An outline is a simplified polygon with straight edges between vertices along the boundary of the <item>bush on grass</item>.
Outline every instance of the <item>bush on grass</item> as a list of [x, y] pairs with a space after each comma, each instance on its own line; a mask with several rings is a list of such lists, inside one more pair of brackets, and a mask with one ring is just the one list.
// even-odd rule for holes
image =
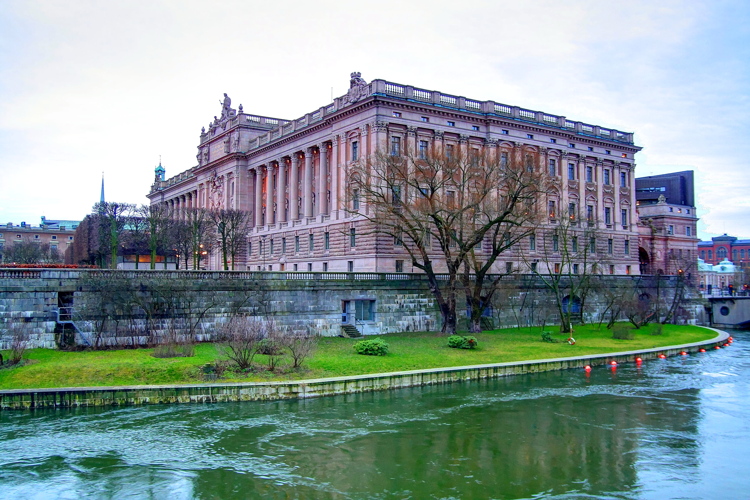
[[353, 348], [357, 353], [362, 355], [383, 356], [388, 353], [389, 345], [382, 339], [377, 338], [370, 340], [363, 340], [354, 344]]
[[478, 343], [477, 339], [473, 336], [469, 336], [451, 335], [448, 339], [448, 346], [452, 348], [467, 349], [474, 349]]
[[543, 331], [541, 334], [541, 338], [542, 342], [552, 343], [556, 343], [559, 341], [551, 337], [552, 333], [552, 332], [547, 331]]
[[632, 331], [632, 327], [630, 325], [622, 324], [615, 324], [612, 329], [612, 338], [620, 340], [630, 340], [634, 339], [634, 335]]

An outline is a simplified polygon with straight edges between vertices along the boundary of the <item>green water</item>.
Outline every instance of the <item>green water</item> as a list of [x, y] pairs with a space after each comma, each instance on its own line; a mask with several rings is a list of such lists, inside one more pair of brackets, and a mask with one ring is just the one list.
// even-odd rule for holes
[[750, 335], [745, 333], [729, 348], [698, 355], [648, 362], [641, 367], [597, 368], [588, 376], [579, 370], [450, 385], [300, 401], [0, 413], [0, 498], [319, 498], [328, 499], [373, 498], [465, 498], [636, 498], [731, 499], [750, 498], [750, 460], [744, 458], [750, 445], [750, 348], [744, 346]]

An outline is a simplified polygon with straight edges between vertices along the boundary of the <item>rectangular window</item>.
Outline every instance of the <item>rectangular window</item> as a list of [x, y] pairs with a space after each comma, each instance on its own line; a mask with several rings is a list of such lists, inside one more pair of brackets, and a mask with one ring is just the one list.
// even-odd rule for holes
[[614, 275], [615, 273], [615, 267], [614, 265], [610, 265], [609, 268], [609, 273], [610, 275]]
[[550, 141], [551, 143], [556, 144], [557, 142], [558, 141], [554, 138], [551, 138]]
[[587, 208], [587, 220], [589, 224], [593, 224], [594, 220], [594, 209], [593, 205], [588, 205]]
[[287, 249], [286, 243], [286, 239], [284, 236], [282, 239], [282, 248], [281, 250], [282, 254], [286, 254], [286, 247]]
[[624, 242], [624, 255], [629, 256], [630, 254], [630, 240], [626, 239]]
[[355, 319], [361, 321], [374, 321], [375, 300], [355, 300]]
[[507, 274], [511, 274], [513, 269], [513, 266], [512, 262], [506, 262], [506, 272]]
[[453, 121], [447, 121], [447, 125], [451, 127], [455, 127], [455, 122]]
[[573, 264], [573, 274], [579, 274], [579, 264], [575, 263], [577, 264]]
[[536, 240], [535, 235], [530, 235], [529, 238], [529, 247], [531, 251], [534, 251], [536, 248]]
[[329, 250], [330, 248], [330, 234], [329, 232], [325, 232], [324, 235], [324, 248], [325, 250]]
[[447, 203], [449, 208], [451, 208], [455, 207], [455, 191], [450, 190], [446, 192], [447, 196]]
[[588, 150], [589, 152], [593, 152], [594, 150], [594, 148], [590, 146], [589, 145]]
[[428, 142], [429, 141], [421, 140], [419, 142], [419, 158], [423, 160], [427, 158]]
[[605, 224], [610, 225], [611, 225], [612, 221], [611, 220], [611, 207], [606, 207], [604, 208], [605, 214], [604, 212], [605, 218]]
[[446, 145], [445, 154], [445, 155], [447, 159], [451, 159], [453, 158], [454, 146], [450, 144], [448, 145]]
[[630, 275], [631, 273], [631, 267], [632, 266], [628, 265], [626, 267], [626, 275]]
[[532, 134], [527, 134], [526, 137], [527, 135], [527, 139], [534, 139], [534, 135]]
[[394, 235], [394, 246], [403, 246], [403, 241], [400, 233], [396, 235]]
[[608, 169], [604, 169], [603, 174], [603, 181], [604, 185], [610, 185], [610, 170]]
[[589, 248], [589, 252], [592, 254], [596, 253], [596, 240], [593, 236], [591, 239], [590, 237]]
[[568, 207], [568, 216], [570, 220], [571, 221], [575, 221], [576, 217], [576, 204], [571, 202]]
[[298, 270], [298, 264], [294, 263], [296, 264], [293, 264], [293, 271], [297, 272]]
[[551, 219], [555, 219], [556, 217], [556, 204], [554, 200], [550, 200], [549, 202], [548, 200], [548, 208], [549, 218]]
[[573, 163], [568, 163], [568, 180], [575, 180], [575, 164]]
[[609, 149], [605, 150], [605, 154], [609, 155], [611, 154], [611, 150], [607, 150]]
[[252, 256], [252, 242], [249, 242], [248, 245], [248, 255], [251, 256]]
[[401, 205], [401, 186], [397, 185], [396, 185], [392, 187], [392, 204], [395, 208]]
[[309, 235], [309, 251], [314, 251], [314, 236], [311, 232]]
[[504, 129], [502, 129], [501, 132], [502, 135], [508, 135], [509, 133], [509, 131]]
[[272, 239], [270, 239], [270, 252], [269, 250], [270, 255], [273, 255], [274, 253], [274, 240]]
[[356, 229], [354, 228], [350, 228], [350, 247], [355, 247], [356, 245]]
[[473, 125], [472, 128], [473, 131], [479, 131], [480, 129], [480, 127], [475, 125]]
[[391, 155], [394, 156], [399, 156], [401, 153], [401, 138], [399, 137], [392, 137], [391, 140]]
[[312, 263], [308, 263], [307, 266], [307, 270], [308, 272], [312, 272], [313, 268], [312, 270]]
[[589, 166], [587, 166], [586, 169], [586, 182], [593, 182], [593, 167]]
[[626, 172], [620, 172], [620, 186], [622, 187], [626, 187], [627, 185], [627, 176]]
[[686, 236], [691, 236], [692, 234], [691, 227], [689, 226], [685, 226]]
[[360, 198], [359, 191], [358, 189], [354, 189], [352, 193], [352, 209], [355, 210], [359, 210], [360, 206]]
[[352, 272], [354, 272], [354, 261], [347, 261], [347, 271], [351, 273]]
[[674, 235], [674, 227], [673, 225], [669, 225], [668, 228], [668, 235]]
[[328, 264], [329, 263], [325, 262], [323, 264], [323, 272], [328, 272]]
[[573, 143], [569, 143], [569, 148], [575, 148], [575, 144]]
[[548, 171], [549, 175], [553, 177], [557, 175], [557, 171], [556, 160], [554, 159], [549, 159]]
[[531, 271], [533, 272], [537, 272], [537, 264], [538, 263], [534, 262], [532, 263], [531, 264]]
[[623, 229], [627, 229], [628, 225], [628, 218], [627, 209], [621, 209], [621, 221]]
[[[57, 238], [57, 236], [56, 235], [52, 235], [51, 239], [54, 240], [58, 239]], [[2, 237], [1, 233], [0, 236], [1, 237]]]
[[508, 153], [506, 152], [502, 152], [501, 155], [501, 166], [503, 169], [507, 168], [508, 164]]
[[404, 261], [402, 260], [396, 260], [395, 263], [395, 272], [398, 273], [403, 273], [404, 271]]
[[558, 252], [559, 250], [559, 236], [556, 234], [554, 234], [552, 244], [553, 242], [553, 250], [554, 252]]
[[571, 250], [573, 253], [577, 253], [578, 251], [578, 238], [577, 236], [573, 236], [571, 239]]
[[613, 254], [613, 240], [614, 239], [610, 238], [608, 240], [608, 254], [611, 255]]
[[421, 121], [426, 123], [429, 122], [429, 117], [423, 116], [421, 117]]
[[299, 252], [300, 250], [300, 238], [299, 236], [295, 236], [295, 252]]
[[395, 111], [392, 112], [393, 117], [395, 117], [399, 118], [403, 115], [399, 112]]
[[357, 161], [358, 159], [359, 154], [358, 147], [358, 141], [352, 141], [351, 147], [351, 151], [352, 161]]

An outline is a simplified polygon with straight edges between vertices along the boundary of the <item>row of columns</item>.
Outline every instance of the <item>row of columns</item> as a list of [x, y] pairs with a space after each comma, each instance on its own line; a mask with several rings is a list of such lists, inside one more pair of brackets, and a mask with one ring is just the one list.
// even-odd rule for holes
[[[254, 169], [254, 202], [255, 226], [261, 226], [323, 215], [329, 215], [332, 207], [337, 207], [338, 176], [336, 171], [331, 177], [331, 182], [329, 187], [330, 156], [337, 153], [335, 146], [338, 141], [334, 139], [333, 143], [322, 143], [306, 149], [304, 153], [298, 152]], [[301, 160], [303, 160], [301, 186], [301, 204], [299, 199], [300, 189], [300, 172]], [[317, 166], [314, 158], [316, 150], [318, 158]], [[287, 167], [290, 171], [287, 178]], [[338, 162], [334, 158], [334, 166]], [[329, 207], [329, 192], [331, 197]]]

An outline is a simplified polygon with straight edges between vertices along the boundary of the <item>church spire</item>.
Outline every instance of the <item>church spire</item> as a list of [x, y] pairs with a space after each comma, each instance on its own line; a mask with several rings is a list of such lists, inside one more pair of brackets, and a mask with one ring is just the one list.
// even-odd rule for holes
[[100, 203], [105, 203], [104, 181], [103, 171], [102, 173], [101, 192], [100, 199]]

